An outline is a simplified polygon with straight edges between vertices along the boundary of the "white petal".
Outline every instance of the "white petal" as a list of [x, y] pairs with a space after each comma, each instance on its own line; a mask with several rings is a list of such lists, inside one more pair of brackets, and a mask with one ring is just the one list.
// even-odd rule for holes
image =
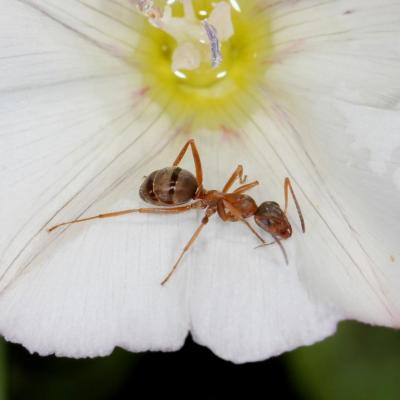
[[[60, 41], [64, 41], [65, 46], [70, 45], [69, 51], [74, 50], [79, 43], [78, 38], [85, 42], [105, 50], [114, 56], [120, 57], [130, 55], [139, 39], [145, 40], [140, 34], [143, 24], [149, 23], [144, 18], [135, 12], [135, 8], [126, 1], [105, 2], [101, 0], [89, 0], [60, 2], [55, 0], [21, 0], [13, 1], [7, 0], [3, 6], [2, 21], [2, 28], [12, 37], [12, 32], [17, 32], [17, 38], [13, 38], [11, 49], [18, 45], [18, 49], [26, 48], [31, 51], [35, 48], [43, 50], [43, 44], [52, 42], [55, 47], [59, 45]], [[20, 18], [17, 24], [7, 16], [17, 14], [18, 9], [25, 19]], [[48, 37], [43, 35], [43, 29], [47, 30]], [[23, 25], [21, 31], [17, 31], [17, 26]], [[36, 39], [32, 42], [28, 39], [32, 37]], [[24, 25], [23, 21], [30, 22]], [[90, 48], [86, 49], [91, 52]]]
[[[192, 334], [196, 341], [209, 347], [219, 356], [237, 363], [261, 360], [303, 345], [311, 344], [335, 332], [336, 324], [343, 316], [330, 300], [312, 297], [297, 269], [298, 253], [306, 236], [298, 232], [297, 218], [292, 218], [296, 229], [293, 239], [284, 243], [289, 259], [289, 265], [285, 265], [284, 258], [278, 246], [270, 246], [260, 249], [254, 249], [259, 243], [249, 230], [241, 223], [222, 223], [218, 217], [213, 217], [197, 242], [181, 271], [187, 268], [190, 279], [189, 287]], [[205, 160], [207, 182], [206, 187], [221, 188], [235, 167], [231, 160], [242, 163], [249, 180], [259, 179], [262, 185], [250, 193], [258, 203], [267, 200], [275, 200], [281, 203], [283, 196], [282, 176], [279, 169], [255, 158], [257, 154], [252, 146], [228, 141], [214, 136], [208, 136], [201, 139], [201, 151]], [[263, 155], [267, 160], [275, 154], [262, 142]]]
[[269, 81], [282, 91], [286, 90], [291, 94], [296, 93], [302, 97], [323, 96], [358, 104], [383, 107], [389, 107], [397, 103], [399, 90], [398, 67], [400, 52], [400, 3], [385, 0], [378, 3], [374, 1], [347, 0], [326, 2], [313, 1], [285, 2], [286, 9], [276, 8], [272, 15], [272, 27], [275, 50], [268, 61], [272, 64], [279, 62], [268, 71]]
[[61, 356], [84, 357], [110, 354], [116, 345], [135, 352], [149, 350], [175, 350], [182, 345], [188, 330], [188, 320], [183, 287], [175, 284], [168, 288], [162, 288], [159, 283], [172, 263], [174, 255], [168, 249], [177, 251], [176, 240], [166, 223], [159, 225], [155, 218], [136, 218], [119, 222], [94, 224], [72, 229], [61, 237], [37, 258], [15, 284], [8, 289], [1, 299], [2, 314], [0, 318], [2, 332], [8, 340], [24, 344], [29, 350], [45, 355], [54, 353]]
[[[313, 4], [309, 8], [304, 2], [288, 3], [285, 11], [277, 10], [273, 19], [275, 38], [279, 51], [271, 58], [264, 95], [268, 97], [273, 111], [294, 137], [284, 135], [280, 138], [268, 135], [271, 145], [278, 153], [285, 154], [283, 159], [288, 173], [298, 177], [308, 177], [298, 182], [313, 209], [305, 212], [320, 236], [303, 251], [304, 274], [318, 292], [332, 298], [341, 306], [347, 317], [392, 326], [400, 326], [400, 276], [398, 252], [398, 239], [400, 232], [397, 222], [400, 217], [398, 175], [400, 164], [398, 155], [400, 120], [397, 112], [391, 110], [398, 104], [400, 93], [399, 66], [399, 38], [400, 4], [387, 1], [379, 2], [339, 1]], [[262, 125], [265, 118], [259, 116], [257, 124]], [[311, 18], [311, 11], [318, 13], [318, 18]], [[309, 228], [308, 237], [313, 235]]]
[[[124, 198], [137, 200], [137, 186], [143, 175], [140, 167], [165, 147], [176, 128], [163, 116], [163, 111], [149, 103], [132, 67], [81, 39], [72, 31], [23, 3], [9, 2], [6, 15], [13, 24], [9, 34], [15, 44], [2, 67], [1, 95], [1, 145], [0, 170], [2, 186], [0, 217], [2, 224], [0, 243], [2, 288], [20, 277], [16, 284], [1, 295], [0, 330], [8, 339], [23, 343], [28, 349], [44, 354], [54, 353], [72, 356], [91, 356], [110, 353], [116, 344], [135, 351], [149, 349], [175, 349], [181, 346], [188, 330], [183, 288], [177, 287], [170, 293], [160, 290], [159, 283], [171, 262], [165, 263], [163, 245], [153, 258], [153, 238], [160, 247], [164, 236], [168, 246], [174, 238], [166, 235], [167, 226], [154, 233], [144, 219], [138, 219], [137, 229], [131, 230], [117, 222], [116, 230], [91, 225], [63, 234], [47, 234], [46, 229], [52, 222], [77, 217], [81, 212], [103, 210], [114, 202], [106, 196], [115, 194], [123, 202]], [[32, 36], [37, 41], [40, 52], [26, 53], [22, 44]], [[144, 247], [141, 239], [146, 236], [149, 247]], [[95, 207], [98, 199], [104, 199], [104, 204]], [[52, 37], [59, 39], [56, 47]]]
[[[357, 131], [361, 121], [342, 122], [349, 109], [331, 108], [335, 78], [345, 77], [340, 93], [347, 101], [358, 101], [360, 94], [367, 105], [380, 106], [393, 96], [393, 63], [388, 63], [384, 74], [364, 87], [358, 80], [358, 73], [350, 73], [345, 62], [337, 69], [329, 67], [333, 57], [327, 57], [322, 64], [307, 62], [312, 49], [297, 56], [293, 48], [286, 49], [291, 57], [269, 69], [268, 82], [275, 82], [258, 97], [265, 104], [266, 112], [257, 114], [239, 134], [243, 143], [222, 135], [198, 135], [206, 176], [206, 188], [220, 188], [237, 163], [243, 163], [250, 177], [261, 181], [263, 187], [253, 192], [257, 200], [282, 200], [282, 180], [286, 175], [291, 177], [306, 219], [308, 233], [300, 235], [296, 212], [291, 205], [289, 214], [295, 228], [295, 236], [284, 244], [291, 264], [284, 266], [281, 252], [276, 246], [255, 250], [256, 241], [241, 224], [224, 224], [216, 217], [211, 221], [166, 288], [160, 288], [159, 283], [200, 220], [200, 213], [169, 217], [133, 216], [70, 227], [60, 235], [49, 235], [42, 230], [52, 222], [137, 205], [137, 190], [142, 175], [169, 163], [184, 138], [176, 142], [169, 140], [175, 131], [160, 114], [160, 110], [141, 101], [140, 88], [134, 77], [130, 80], [127, 67], [84, 44], [88, 37], [97, 37], [98, 31], [84, 22], [77, 29], [86, 35], [76, 44], [76, 33], [63, 34], [56, 21], [43, 20], [36, 11], [10, 3], [6, 19], [25, 21], [30, 18], [45, 25], [42, 29], [35, 24], [15, 24], [12, 37], [22, 43], [30, 36], [40, 38], [39, 51], [50, 47], [49, 31], [61, 36], [66, 43], [95, 54], [97, 73], [121, 73], [120, 77], [98, 81], [82, 73], [82, 52], [55, 65], [45, 64], [54, 73], [26, 75], [26, 81], [16, 93], [15, 78], [3, 81], [2, 128], [1, 181], [7, 184], [1, 200], [0, 219], [5, 222], [0, 238], [3, 265], [11, 266], [2, 282], [6, 283], [20, 271], [19, 278], [1, 296], [0, 331], [13, 341], [21, 342], [32, 351], [77, 356], [107, 354], [117, 345], [133, 350], [157, 349], [172, 350], [181, 346], [189, 327], [198, 342], [206, 345], [222, 357], [237, 362], [261, 359], [321, 339], [334, 331], [337, 320], [349, 317], [393, 326], [399, 319], [398, 294], [399, 271], [388, 268], [396, 265], [383, 262], [387, 250], [391, 250], [396, 236], [371, 250], [376, 238], [370, 236], [374, 206], [389, 207], [389, 216], [398, 217], [394, 196], [386, 204], [378, 192], [360, 208], [340, 178], [349, 171], [351, 187], [360, 182], [357, 168], [344, 168], [341, 157], [343, 132]], [[288, 29], [299, 27], [299, 44], [311, 45], [302, 39], [302, 29], [310, 29], [312, 33], [331, 28], [332, 15], [344, 2], [327, 3], [279, 2], [290, 7], [274, 22], [301, 15], [307, 17], [318, 8], [315, 26], [289, 20]], [[351, 152], [371, 146], [358, 135], [346, 160], [357, 160]], [[81, 14], [83, 2], [75, 8], [68, 8], [67, 23], [75, 22]], [[364, 156], [361, 161], [363, 179], [370, 177], [371, 167]], [[61, 12], [63, 5], [50, 1], [43, 12]], [[117, 28], [117, 40], [109, 35], [94, 42], [121, 44]], [[381, 221], [377, 235], [381, 239], [388, 223]], [[238, 101], [237, 114], [232, 115], [232, 121], [245, 112]], [[387, 178], [381, 181], [386, 195], [391, 186]], [[388, 115], [388, 126], [396, 132], [392, 117]], [[379, 152], [386, 161], [387, 149], [383, 146]], [[353, 66], [354, 52], [345, 58]], [[365, 180], [364, 190], [370, 195], [369, 181]], [[374, 122], [383, 116], [367, 114]], [[386, 94], [376, 99], [377, 88]], [[350, 214], [356, 230], [347, 222]], [[373, 159], [384, 164], [378, 153]], [[183, 165], [193, 168], [189, 158]], [[98, 14], [91, 7], [90, 18]], [[30, 82], [34, 83], [29, 91], [24, 90]], [[313, 96], [307, 101], [306, 88]], [[123, 45], [116, 54], [124, 54]]]
[[[358, 162], [353, 153], [347, 155], [344, 149], [348, 149], [344, 125], [328, 125], [334, 111], [331, 102], [329, 109], [325, 109], [324, 128], [313, 119], [313, 126], [319, 126], [319, 136], [324, 142], [312, 141], [308, 136], [311, 132], [290, 113], [286, 114], [277, 109], [277, 118], [281, 118], [282, 127], [279, 134], [274, 134], [274, 129], [270, 127], [264, 143], [260, 141], [259, 147], [265, 149], [267, 141], [272, 153], [263, 150], [271, 165], [282, 164], [282, 175], [287, 174], [296, 182], [297, 192], [301, 206], [307, 222], [307, 234], [297, 242], [297, 267], [301, 277], [312, 297], [334, 303], [346, 317], [391, 326], [397, 326], [400, 314], [398, 291], [400, 276], [389, 256], [398, 249], [394, 246], [398, 228], [391, 224], [377, 221], [382, 218], [383, 210], [377, 207], [380, 202], [385, 203], [386, 193], [381, 189], [390, 187], [390, 179], [376, 179], [368, 169], [364, 170], [364, 180], [358, 180], [357, 173], [353, 171], [349, 162]], [[387, 216], [399, 217], [399, 207], [391, 200], [384, 205], [388, 207]], [[256, 124], [265, 123], [265, 116], [255, 118]], [[378, 240], [375, 235], [389, 236], [387, 241]], [[292, 220], [297, 221], [296, 213], [291, 213]], [[379, 187], [371, 184], [374, 180], [379, 183]], [[332, 162], [330, 169], [324, 168]]]

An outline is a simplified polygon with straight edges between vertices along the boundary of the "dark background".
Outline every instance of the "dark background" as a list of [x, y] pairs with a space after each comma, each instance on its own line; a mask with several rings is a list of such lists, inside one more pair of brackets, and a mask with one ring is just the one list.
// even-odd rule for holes
[[109, 357], [94, 359], [78, 360], [30, 355], [21, 345], [3, 344], [3, 364], [1, 376], [3, 391], [1, 399], [150, 399], [154, 398], [193, 399], [273, 399], [277, 398], [315, 400], [347, 399], [356, 400], [400, 400], [400, 331], [366, 326], [351, 321], [340, 325], [337, 335], [311, 347], [306, 347], [263, 362], [237, 365], [219, 359], [206, 348], [196, 345], [189, 337], [182, 351], [174, 353], [156, 353], [134, 354], [118, 349]]

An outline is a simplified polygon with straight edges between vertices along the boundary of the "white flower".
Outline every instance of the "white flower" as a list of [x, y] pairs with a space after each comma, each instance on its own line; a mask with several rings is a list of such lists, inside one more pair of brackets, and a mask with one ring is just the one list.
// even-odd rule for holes
[[[256, 48], [263, 43], [265, 59], [224, 58], [222, 70], [247, 84], [220, 101], [218, 90], [210, 89], [210, 99], [175, 94], [169, 77], [156, 82], [158, 63], [143, 65], [150, 60], [154, 38], [143, 34], [153, 28], [128, 0], [3, 0], [2, 5], [0, 47], [0, 183], [0, 266], [1, 270], [0, 331], [9, 341], [21, 343], [33, 352], [77, 357], [108, 355], [116, 345], [132, 351], [180, 349], [189, 331], [197, 342], [207, 346], [219, 356], [237, 362], [260, 360], [321, 339], [334, 332], [338, 320], [351, 319], [392, 327], [400, 326], [400, 115], [400, 3], [387, 0], [298, 0], [230, 2], [235, 11], [242, 5], [252, 17], [251, 34], [243, 39]], [[171, 164], [187, 137], [196, 138], [203, 163], [206, 189], [220, 189], [237, 164], [243, 164], [249, 179], [258, 179], [262, 185], [251, 193], [258, 203], [268, 199], [283, 203], [283, 178], [290, 175], [306, 220], [307, 234], [301, 234], [295, 207], [288, 207], [295, 235], [284, 243], [290, 263], [285, 265], [278, 245], [254, 250], [257, 242], [243, 224], [225, 223], [214, 216], [165, 288], [160, 283], [203, 216], [199, 210], [177, 216], [135, 215], [81, 224], [48, 234], [46, 229], [55, 223], [101, 212], [143, 206], [137, 192], [144, 175]], [[204, 88], [208, 83], [204, 69], [186, 79]], [[187, 156], [182, 165], [193, 172], [193, 161]]]

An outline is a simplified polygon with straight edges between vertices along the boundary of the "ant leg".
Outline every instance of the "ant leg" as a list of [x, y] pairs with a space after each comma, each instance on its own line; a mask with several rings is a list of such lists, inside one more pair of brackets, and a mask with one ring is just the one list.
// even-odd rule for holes
[[215, 210], [211, 209], [207, 209], [204, 217], [201, 222], [201, 223], [195, 231], [188, 243], [186, 244], [179, 257], [175, 263], [171, 270], [161, 283], [163, 287], [168, 281], [176, 270], [179, 264], [186, 252], [188, 252], [188, 251], [200, 234], [202, 230], [209, 221], [209, 219], [215, 212]]
[[203, 180], [203, 175], [201, 162], [200, 158], [194, 139], [191, 139], [184, 145], [173, 164], [173, 166], [178, 166], [188, 149], [189, 145], [190, 145], [195, 166], [195, 171], [196, 177], [198, 184], [198, 193], [202, 190]]
[[203, 203], [199, 201], [186, 206], [174, 207], [147, 208], [142, 208], [130, 209], [101, 214], [94, 216], [74, 220], [61, 223], [53, 226], [47, 230], [50, 232], [62, 226], [88, 221], [96, 219], [100, 219], [111, 218], [129, 214], [132, 213], [143, 213], [166, 214], [174, 214], [188, 211], [192, 209], [204, 208]]
[[305, 224], [302, 212], [301, 211], [299, 204], [295, 195], [289, 178], [287, 176], [284, 181], [284, 187], [285, 205], [284, 212], [285, 216], [287, 214], [288, 202], [288, 193], [289, 189], [293, 198], [299, 217], [301, 224], [302, 231], [304, 234], [305, 230]]
[[259, 182], [257, 181], [255, 181], [250, 183], [239, 187], [235, 190], [234, 189], [233, 193], [238, 194], [244, 193], [249, 190], [253, 188], [258, 185], [259, 185]]
[[226, 200], [222, 200], [217, 203], [217, 207], [218, 213], [221, 218], [223, 221], [227, 221], [231, 220], [227, 214], [226, 213], [225, 208], [227, 208], [236, 219], [239, 220], [245, 224], [256, 237], [260, 240], [263, 245], [268, 245], [265, 241], [258, 233], [250, 224], [250, 223], [243, 218], [239, 210], [238, 210], [227, 201]]
[[243, 176], [243, 167], [242, 165], [238, 165], [237, 167], [230, 177], [222, 190], [223, 193], [226, 193], [231, 187], [238, 178], [239, 178], [240, 185], [241, 184], [245, 183], [247, 176]]

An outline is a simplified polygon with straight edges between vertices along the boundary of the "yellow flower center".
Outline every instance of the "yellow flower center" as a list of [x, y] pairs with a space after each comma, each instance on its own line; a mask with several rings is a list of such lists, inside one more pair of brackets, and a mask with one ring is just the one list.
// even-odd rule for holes
[[[229, 39], [220, 42], [222, 62], [219, 66], [213, 68], [210, 57], [203, 57], [198, 67], [192, 70], [184, 69], [176, 69], [172, 67], [174, 54], [179, 44], [173, 36], [150, 24], [146, 24], [143, 33], [146, 39], [140, 42], [139, 46], [133, 57], [142, 74], [144, 86], [149, 87], [149, 96], [166, 110], [175, 121], [184, 119], [194, 128], [217, 129], [223, 127], [231, 129], [239, 128], [245, 120], [243, 113], [238, 113], [238, 107], [245, 109], [248, 116], [257, 108], [257, 102], [251, 95], [264, 80], [267, 67], [266, 61], [272, 49], [270, 22], [265, 14], [255, 8], [254, 2], [231, 0], [231, 17], [234, 33]], [[218, 0], [194, 0], [193, 4], [196, 17], [201, 27], [201, 21], [209, 18]], [[185, 18], [182, 3], [178, 1], [170, 2], [173, 17]], [[201, 54], [205, 53], [205, 48], [211, 56], [210, 43], [198, 43]]]

